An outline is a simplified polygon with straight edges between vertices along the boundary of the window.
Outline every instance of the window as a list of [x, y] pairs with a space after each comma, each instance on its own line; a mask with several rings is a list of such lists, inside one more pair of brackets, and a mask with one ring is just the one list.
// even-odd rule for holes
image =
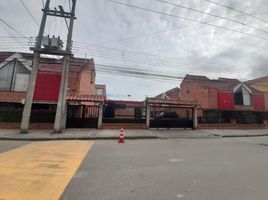
[[103, 89], [101, 88], [97, 88], [96, 91], [96, 95], [103, 95]]
[[242, 85], [239, 86], [239, 87], [234, 90], [234, 101], [235, 105], [244, 105], [248, 106], [251, 105], [251, 91], [249, 89]]

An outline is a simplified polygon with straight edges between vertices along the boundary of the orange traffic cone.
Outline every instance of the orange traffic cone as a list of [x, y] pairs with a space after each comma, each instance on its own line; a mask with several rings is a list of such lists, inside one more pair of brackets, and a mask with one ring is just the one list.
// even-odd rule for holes
[[121, 128], [120, 133], [120, 135], [118, 143], [125, 143], [124, 138], [123, 128]]

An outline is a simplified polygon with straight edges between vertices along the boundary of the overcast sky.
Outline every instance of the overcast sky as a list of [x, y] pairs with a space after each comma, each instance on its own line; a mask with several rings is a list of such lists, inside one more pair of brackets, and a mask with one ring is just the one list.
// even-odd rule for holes
[[[98, 70], [98, 64], [135, 69], [143, 72], [175, 77], [183, 77], [187, 74], [205, 75], [211, 78], [224, 77], [237, 78], [243, 81], [262, 76], [268, 75], [268, 59], [267, 55], [268, 49], [268, 0], [212, 0], [253, 15], [257, 18], [244, 15], [236, 11], [202, 0], [164, 0], [172, 3], [233, 20], [226, 20], [185, 9], [154, 0], [115, 0], [117, 1], [173, 15], [173, 17], [118, 4], [105, 0], [77, 0], [76, 19], [74, 27], [73, 48], [75, 55], [84, 58], [94, 58]], [[180, 85], [181, 79], [172, 79], [168, 80], [145, 76], [139, 77], [131, 77], [124, 75], [116, 75], [111, 71], [104, 73], [97, 70], [97, 83], [106, 84], [108, 97], [112, 99], [124, 99], [141, 100], [148, 96], [153, 96]], [[20, 33], [28, 37], [38, 35], [38, 26], [23, 6], [21, 0], [2, 1], [0, 3], [0, 18], [6, 22]], [[28, 51], [28, 40], [21, 38], [6, 38], [6, 36], [22, 37], [0, 21], [0, 51]], [[64, 20], [48, 17], [45, 33], [52, 35], [61, 36], [65, 41], [66, 27]], [[41, 19], [43, 5], [42, 0], [22, 0], [38, 23]], [[51, 8], [59, 4], [64, 5], [65, 10], [69, 9], [69, 0], [51, 0]], [[177, 18], [182, 17], [207, 23], [218, 26], [211, 26], [201, 23]], [[225, 27], [234, 31], [223, 29], [219, 27]], [[242, 22], [240, 24], [234, 21]]]

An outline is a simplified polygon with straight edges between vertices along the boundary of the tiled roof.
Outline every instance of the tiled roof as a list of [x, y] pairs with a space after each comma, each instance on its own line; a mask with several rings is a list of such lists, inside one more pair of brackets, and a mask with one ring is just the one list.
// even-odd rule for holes
[[[23, 103], [24, 99], [25, 101], [26, 96], [26, 92], [10, 92], [0, 91], [0, 102], [17, 103]], [[33, 100], [33, 103], [44, 104], [57, 104], [57, 102], [56, 101], [42, 100]]]
[[154, 98], [167, 99], [177, 99], [181, 98], [179, 97], [180, 89], [178, 87], [174, 87], [176, 88], [173, 88], [169, 90], [154, 97]]
[[247, 81], [246, 83], [252, 87], [250, 88], [254, 88], [262, 92], [266, 92], [267, 94], [268, 90], [268, 76], [263, 76], [265, 77], [262, 77], [255, 79]]
[[67, 96], [67, 100], [70, 101], [80, 101], [84, 102], [82, 101], [89, 102], [104, 102], [104, 96], [100, 95], [86, 95], [72, 94], [68, 94]]
[[145, 103], [142, 101], [136, 101], [122, 100], [106, 100], [105, 103], [110, 104], [108, 103], [113, 104], [119, 104], [134, 105], [141, 105], [141, 106]]
[[[40, 60], [39, 66], [39, 70], [44, 71], [56, 72], [60, 72], [62, 71], [63, 63], [63, 59], [57, 59], [46, 57], [41, 57]], [[91, 58], [92, 59], [75, 58], [75, 57], [71, 59], [70, 64], [70, 71], [79, 71], [85, 67], [86, 66], [92, 69], [95, 69], [94, 60]], [[29, 60], [33, 60], [33, 54], [29, 53], [13, 52], [0, 52], [0, 63], [5, 61], [8, 58], [13, 55], [17, 53], [21, 55], [24, 59]]]
[[[233, 91], [233, 90], [238, 84], [243, 83], [237, 79], [223, 78], [221, 77], [217, 79], [210, 79], [204, 76], [186, 75], [184, 79], [186, 81], [192, 81], [200, 86], [204, 88], [210, 89], [214, 89], [222, 91]], [[245, 85], [251, 89], [253, 93], [261, 93], [260, 91], [255, 88], [251, 87], [247, 82], [243, 82]]]
[[197, 101], [187, 101], [183, 100], [167, 99], [151, 98], [147, 98], [147, 103], [152, 104], [158, 104], [173, 105], [184, 106], [188, 107], [192, 107], [197, 106]]
[[184, 80], [188, 81], [192, 81], [196, 83], [200, 86], [204, 88], [212, 89], [223, 90], [232, 90], [236, 85], [240, 83], [240, 81], [236, 79], [221, 78], [217, 79], [210, 79], [204, 76], [198, 76], [190, 75], [186, 75], [184, 79]]
[[[21, 103], [24, 101], [22, 100], [26, 98], [26, 92], [0, 92], [0, 102], [20, 103]], [[70, 101], [76, 101], [95, 102], [102, 102], [104, 101], [104, 97], [99, 95], [84, 95], [72, 94], [68, 94], [67, 96], [67, 100]], [[57, 104], [57, 101], [41, 100], [33, 100], [33, 103], [48, 104]]]

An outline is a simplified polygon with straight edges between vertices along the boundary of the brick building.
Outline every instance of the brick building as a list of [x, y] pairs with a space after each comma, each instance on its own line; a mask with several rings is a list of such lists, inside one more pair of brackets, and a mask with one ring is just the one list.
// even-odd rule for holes
[[262, 91], [258, 90], [247, 83], [244, 83], [236, 79], [221, 78], [214, 80], [208, 78], [204, 76], [200, 76], [186, 75], [182, 82], [180, 86], [180, 97], [184, 100], [197, 100], [199, 104], [199, 109], [208, 109], [231, 110], [241, 110], [264, 111], [265, 107], [264, 95]]
[[[33, 54], [8, 52], [0, 52], [0, 108], [4, 110], [8, 108], [17, 110], [20, 116], [26, 94], [31, 70]], [[61, 59], [45, 58], [42, 57], [38, 66], [38, 71], [36, 83], [33, 100], [33, 109], [31, 121], [36, 123], [39, 121], [44, 124], [48, 124], [49, 127], [53, 125], [54, 120], [60, 85], [63, 62]], [[82, 106], [93, 106], [104, 101], [106, 93], [96, 94], [97, 89], [99, 86], [95, 84], [96, 71], [95, 70], [94, 59], [90, 59], [72, 58], [70, 65], [68, 84], [68, 93], [67, 98], [69, 107], [72, 107], [72, 115], [80, 115], [86, 117], [87, 113], [92, 114], [88, 111], [84, 112], [87, 108]], [[34, 114], [35, 110], [41, 110], [49, 115], [48, 119], [44, 119], [36, 120]], [[3, 115], [0, 119], [5, 124], [1, 126], [7, 126], [6, 121], [12, 122], [12, 119], [6, 119]], [[19, 116], [15, 121], [18, 128], [19, 126]], [[105, 91], [105, 85], [101, 85], [102, 90]], [[75, 108], [70, 105], [75, 105]]]
[[183, 100], [197, 100], [199, 109], [198, 114], [200, 124], [201, 123], [230, 123], [237, 124], [235, 123], [244, 124], [261, 124], [266, 123], [265, 111], [266, 113], [268, 103], [266, 95], [258, 86], [259, 81], [264, 79], [262, 79], [246, 82], [242, 82], [236, 79], [221, 78], [215, 79], [210, 79], [205, 76], [186, 75], [180, 85], [180, 98]]

